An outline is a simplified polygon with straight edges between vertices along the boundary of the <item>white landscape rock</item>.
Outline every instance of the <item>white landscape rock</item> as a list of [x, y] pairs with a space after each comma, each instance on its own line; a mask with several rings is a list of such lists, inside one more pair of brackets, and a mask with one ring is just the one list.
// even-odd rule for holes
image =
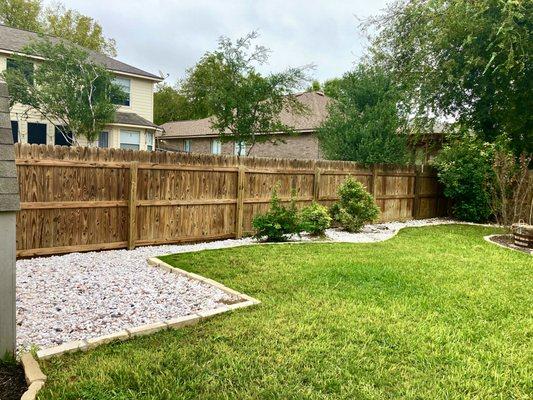
[[[133, 250], [116, 250], [82, 253], [72, 253], [58, 256], [42, 257], [17, 261], [17, 345], [19, 350], [33, 347], [46, 348], [70, 341], [88, 339], [143, 325], [217, 308], [235, 301], [234, 297], [211, 285], [149, 266], [146, 261], [150, 257], [168, 254], [232, 247], [258, 243], [250, 238], [236, 240], [226, 240], [194, 244], [139, 247]], [[336, 229], [327, 229], [326, 240], [359, 243], [382, 241], [391, 238], [403, 227], [450, 223], [446, 220], [432, 219], [403, 222], [394, 222], [366, 226], [361, 233], [353, 234]], [[304, 235], [300, 240], [307, 241], [311, 239]]]

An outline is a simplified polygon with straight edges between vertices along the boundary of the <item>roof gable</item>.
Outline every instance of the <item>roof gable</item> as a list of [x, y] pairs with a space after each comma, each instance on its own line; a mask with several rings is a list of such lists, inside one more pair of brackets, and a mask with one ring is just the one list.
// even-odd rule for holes
[[[19, 29], [6, 26], [0, 24], [0, 51], [15, 52], [21, 52], [26, 45], [35, 40], [39, 39], [42, 36], [34, 32]], [[137, 76], [148, 79], [162, 82], [163, 78], [127, 64], [92, 50], [85, 49], [89, 54], [89, 59], [94, 62], [101, 65], [114, 72]], [[50, 36], [44, 36], [57, 43], [61, 39]]]

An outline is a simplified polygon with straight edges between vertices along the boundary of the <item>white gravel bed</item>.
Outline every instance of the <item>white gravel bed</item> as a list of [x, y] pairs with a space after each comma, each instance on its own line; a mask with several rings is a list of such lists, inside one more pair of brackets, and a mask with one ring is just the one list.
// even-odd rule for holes
[[[17, 345], [20, 351], [34, 346], [45, 348], [69, 341], [90, 338], [149, 323], [211, 309], [235, 299], [215, 287], [181, 276], [148, 266], [146, 262], [147, 258], [161, 255], [231, 247], [258, 243], [250, 238], [236, 240], [226, 240], [195, 244], [140, 247], [134, 250], [114, 250], [97, 252], [79, 253], [48, 257], [42, 257], [17, 261]], [[336, 229], [327, 229], [326, 240], [358, 243], [382, 241], [391, 238], [403, 227], [452, 223], [448, 220], [431, 219], [402, 222], [393, 222], [366, 226], [362, 232], [353, 234]], [[301, 241], [314, 240], [303, 234]]]

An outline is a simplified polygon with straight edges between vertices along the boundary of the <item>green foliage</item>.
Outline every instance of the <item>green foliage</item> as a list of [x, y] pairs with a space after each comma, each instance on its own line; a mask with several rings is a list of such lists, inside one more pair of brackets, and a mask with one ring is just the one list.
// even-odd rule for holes
[[93, 50], [113, 57], [117, 55], [116, 48], [116, 43], [114, 39], [109, 39], [104, 36], [102, 26], [92, 18], [71, 9], [66, 9], [63, 5], [59, 4], [54, 7], [47, 8], [44, 13], [44, 30], [47, 34], [65, 39], [77, 44], [87, 49]]
[[434, 118], [456, 116], [456, 124], [475, 132], [479, 139], [486, 142], [494, 142], [502, 133], [510, 136], [512, 149], [517, 156], [523, 152], [530, 155], [533, 151], [533, 98], [531, 94], [533, 87], [533, 64], [530, 59], [533, 52], [532, 28], [533, 2], [525, 0], [486, 0], [482, 1], [460, 0], [409, 0], [395, 2], [380, 16], [369, 21], [370, 30], [379, 32], [373, 42], [372, 50], [373, 60], [391, 72], [404, 94], [403, 105], [409, 115], [413, 115], [421, 123], [414, 124], [422, 134], [429, 132]]
[[0, 23], [8, 26], [32, 31], [36, 32], [40, 32], [41, 28], [41, 24], [39, 20], [42, 5], [41, 0], [0, 0]]
[[252, 222], [252, 226], [256, 231], [255, 238], [260, 240], [264, 238], [270, 242], [281, 242], [287, 240], [289, 236], [300, 232], [300, 229], [295, 201], [291, 200], [290, 206], [286, 207], [282, 205], [277, 193], [277, 187], [273, 189], [269, 212], [255, 216]]
[[[112, 83], [112, 75], [102, 66], [92, 63], [88, 58], [88, 53], [79, 47], [65, 42], [54, 44], [48, 40], [41, 40], [27, 46], [22, 53], [31, 54], [36, 54], [44, 58], [38, 68], [34, 68], [33, 79], [29, 79], [25, 69], [7, 69], [0, 74], [8, 85], [12, 103], [20, 103], [28, 106], [27, 112], [36, 112], [63, 130], [65, 137], [69, 131], [74, 133], [75, 137], [85, 137], [88, 142], [93, 142], [108, 122], [113, 121], [117, 106], [110, 100], [120, 98], [125, 95], [118, 86]], [[21, 65], [30, 61], [22, 56], [14, 56], [15, 62]]]
[[114, 40], [105, 37], [101, 26], [97, 21], [74, 10], [65, 8], [61, 3], [56, 3], [52, 6], [44, 9], [41, 0], [0, 0], [0, 23], [16, 28], [29, 30], [37, 33], [46, 34], [65, 39], [71, 42], [92, 50], [111, 56], [116, 56], [116, 44]]
[[333, 78], [335, 79], [326, 80], [323, 85], [323, 90], [326, 95], [334, 99], [338, 99], [339, 97], [340, 92], [340, 88], [342, 80], [341, 78]]
[[327, 158], [332, 159], [354, 161], [366, 164], [379, 163], [387, 163], [402, 164], [408, 161], [407, 143], [406, 136], [398, 132], [405, 122], [397, 110], [398, 94], [389, 75], [380, 69], [363, 65], [359, 65], [355, 71], [345, 74], [343, 78], [338, 85], [337, 101], [331, 104], [329, 117], [318, 131], [318, 136], [322, 150]]
[[173, 87], [165, 83], [158, 83], [154, 95], [154, 123], [160, 125], [172, 121], [186, 120], [193, 119], [202, 118], [208, 115], [200, 115], [196, 114], [192, 111], [192, 107], [187, 97], [182, 94], [179, 87]]
[[435, 159], [435, 165], [438, 170], [439, 180], [443, 183], [445, 196], [452, 200], [452, 214], [456, 219], [473, 222], [486, 222], [491, 215], [490, 194], [487, 188], [493, 178], [492, 168], [493, 146], [470, 135], [466, 135], [460, 139], [456, 140], [445, 146]]
[[326, 207], [315, 202], [314, 201], [311, 205], [306, 207], [301, 210], [299, 214], [300, 226], [300, 230], [310, 233], [312, 235], [317, 235], [319, 236], [324, 235], [325, 230], [330, 227], [332, 219]]
[[357, 232], [361, 230], [365, 223], [374, 222], [379, 216], [380, 211], [373, 198], [365, 189], [361, 183], [349, 177], [339, 188], [338, 192], [340, 199], [331, 209], [331, 213], [334, 220], [338, 222], [343, 228], [349, 232]]
[[257, 34], [253, 32], [234, 42], [224, 36], [220, 39], [218, 49], [205, 54], [196, 67], [192, 69], [183, 85], [183, 92], [190, 101], [199, 101], [213, 118], [212, 128], [217, 131], [222, 141], [246, 142], [250, 151], [256, 142], [277, 141], [276, 135], [257, 134], [264, 132], [281, 132], [294, 133], [293, 128], [281, 122], [280, 114], [283, 109], [293, 113], [303, 113], [305, 108], [292, 94], [295, 89], [302, 88], [307, 79], [304, 68], [290, 68], [285, 71], [262, 76], [255, 68], [268, 60], [268, 49], [262, 46], [252, 46], [253, 41], [257, 38]]

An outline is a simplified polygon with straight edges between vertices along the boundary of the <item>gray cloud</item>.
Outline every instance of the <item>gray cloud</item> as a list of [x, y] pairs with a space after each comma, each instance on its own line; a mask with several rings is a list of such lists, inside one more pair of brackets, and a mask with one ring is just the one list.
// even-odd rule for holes
[[259, 42], [272, 50], [269, 65], [264, 68], [275, 72], [291, 66], [315, 64], [314, 78], [322, 80], [338, 76], [352, 68], [354, 62], [363, 54], [365, 43], [357, 28], [359, 18], [374, 14], [384, 7], [387, 0], [365, 1], [311, 0], [172, 0], [168, 1], [158, 0], [145, 1], [139, 0], [64, 0], [64, 5], [91, 16], [102, 24], [105, 34], [117, 41], [118, 59], [153, 73], [163, 72], [170, 75], [166, 82], [172, 83], [184, 76], [186, 69], [194, 65], [205, 52], [216, 47], [218, 37], [222, 35], [237, 38], [253, 30], [260, 31]]

